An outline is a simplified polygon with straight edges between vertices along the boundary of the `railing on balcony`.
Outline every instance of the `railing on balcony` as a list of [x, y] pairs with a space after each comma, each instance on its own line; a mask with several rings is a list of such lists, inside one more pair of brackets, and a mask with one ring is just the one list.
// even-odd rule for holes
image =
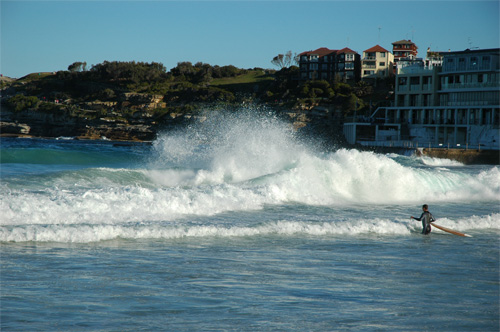
[[453, 89], [474, 88], [499, 88], [500, 84], [497, 82], [485, 82], [481, 83], [453, 83], [443, 84], [442, 87], [444, 89]]

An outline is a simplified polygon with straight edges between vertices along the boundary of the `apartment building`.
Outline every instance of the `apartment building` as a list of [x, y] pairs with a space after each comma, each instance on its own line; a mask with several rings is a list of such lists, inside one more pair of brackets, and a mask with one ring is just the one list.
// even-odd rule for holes
[[394, 59], [396, 62], [404, 58], [412, 59], [417, 57], [418, 51], [418, 47], [410, 40], [402, 40], [392, 43], [393, 47], [393, 51]]
[[324, 46], [313, 51], [309, 51], [299, 54], [299, 60], [300, 80], [325, 80], [330, 81], [334, 79], [336, 50], [329, 49]]
[[322, 80], [333, 81], [337, 79], [346, 81], [351, 80], [359, 81], [361, 74], [361, 66], [360, 55], [356, 52], [348, 48], [344, 48], [340, 50], [334, 50], [323, 47], [315, 50], [304, 52], [299, 55], [299, 60], [300, 80]]
[[435, 62], [424, 61], [417, 65], [401, 68], [396, 76], [395, 99], [395, 106], [378, 108], [372, 115], [370, 123], [345, 123], [344, 132], [349, 142], [360, 142], [366, 145], [378, 145], [385, 141], [404, 143], [410, 142], [422, 146], [479, 146], [486, 149], [500, 149], [500, 49], [486, 49], [484, 50], [471, 50], [439, 53], [442, 58], [442, 67]]
[[363, 52], [363, 56], [361, 62], [361, 78], [364, 79], [382, 78], [387, 77], [393, 74], [393, 68], [394, 58], [393, 54], [379, 45], [377, 45], [364, 51]]

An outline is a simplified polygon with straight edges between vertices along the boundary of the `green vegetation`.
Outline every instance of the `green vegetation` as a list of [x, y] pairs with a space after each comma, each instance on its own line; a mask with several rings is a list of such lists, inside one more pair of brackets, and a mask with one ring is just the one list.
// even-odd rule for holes
[[14, 110], [12, 111], [18, 112], [23, 111], [30, 108], [37, 108], [40, 103], [40, 100], [35, 96], [31, 96], [27, 97], [23, 95], [19, 94], [7, 100], [8, 105]]
[[216, 78], [211, 81], [211, 85], [216, 86], [225, 86], [239, 84], [260, 84], [258, 83], [273, 81], [274, 79], [272, 73], [265, 70], [257, 68], [253, 70], [249, 70], [242, 74], [236, 76], [228, 77]]
[[[16, 94], [7, 101], [7, 105], [16, 112], [32, 109], [48, 112], [58, 112], [63, 109], [70, 110], [70, 114], [87, 111], [94, 111], [100, 114], [114, 113], [113, 117], [124, 118], [136, 118], [146, 113], [155, 119], [160, 119], [171, 113], [192, 112], [204, 104], [232, 104], [237, 105], [246, 100], [290, 108], [323, 105], [334, 105], [346, 114], [368, 110], [370, 103], [375, 106], [377, 102], [387, 97], [387, 87], [391, 85], [390, 81], [379, 83], [380, 88], [376, 89], [364, 82], [349, 84], [339, 81], [332, 82], [322, 81], [299, 81], [299, 68], [295, 66], [281, 66], [279, 71], [258, 68], [250, 69], [240, 69], [233, 66], [213, 66], [203, 63], [180, 62], [168, 72], [163, 64], [159, 63], [105, 61], [88, 69], [86, 62], [75, 62], [68, 66], [68, 70], [55, 73], [34, 73], [12, 82], [2, 82], [2, 89], [8, 88]], [[288, 63], [294, 59], [290, 53], [272, 60], [279, 64]]]
[[21, 112], [27, 110], [36, 110], [44, 112], [51, 113], [59, 111], [63, 108], [62, 105], [53, 104], [53, 103], [44, 102], [40, 100], [35, 96], [25, 96], [21, 94], [17, 94], [7, 100], [7, 105], [15, 112]]

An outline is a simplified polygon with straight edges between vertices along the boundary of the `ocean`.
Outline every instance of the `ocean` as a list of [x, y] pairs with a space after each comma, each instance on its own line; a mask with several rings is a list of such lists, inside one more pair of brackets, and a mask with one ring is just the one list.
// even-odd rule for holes
[[[0, 322], [2, 331], [499, 331], [500, 185], [499, 165], [465, 165], [451, 160], [367, 152], [338, 148], [325, 151], [318, 143], [297, 135], [290, 125], [269, 113], [214, 114], [205, 121], [159, 134], [152, 144], [75, 140], [70, 138], [50, 139], [1, 138], [0, 231], [1, 257], [1, 283]], [[425, 202], [441, 226], [467, 233], [473, 237], [460, 237], [433, 228], [431, 235], [421, 235], [421, 223], [409, 218], [420, 215]]]

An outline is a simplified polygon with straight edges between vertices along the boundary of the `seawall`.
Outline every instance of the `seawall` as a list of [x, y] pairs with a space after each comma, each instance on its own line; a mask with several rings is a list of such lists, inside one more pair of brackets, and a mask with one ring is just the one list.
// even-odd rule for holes
[[424, 155], [429, 157], [440, 158], [444, 158], [449, 159], [456, 160], [464, 164], [485, 164], [500, 165], [500, 150], [488, 150], [466, 149], [457, 149], [435, 148], [422, 148], [416, 150], [416, 155]]

